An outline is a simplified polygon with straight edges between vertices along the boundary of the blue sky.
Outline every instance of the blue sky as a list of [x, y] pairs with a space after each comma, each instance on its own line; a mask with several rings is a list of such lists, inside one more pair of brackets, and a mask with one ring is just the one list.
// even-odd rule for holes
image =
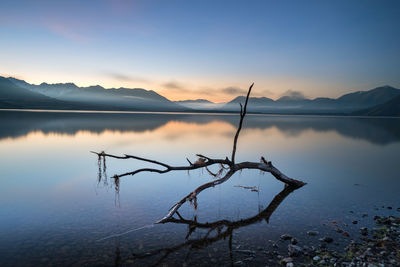
[[140, 87], [154, 90], [172, 99], [207, 98], [216, 101], [226, 101], [243, 92], [252, 81], [256, 82], [255, 95], [275, 98], [294, 91], [299, 91], [309, 98], [320, 96], [336, 97], [346, 92], [370, 89], [384, 84], [400, 87], [400, 1], [206, 1], [17, 1], [1, 0], [0, 5], [0, 75], [18, 77], [33, 83], [50, 82], [73, 82], [82, 86], [98, 84], [108, 87]]

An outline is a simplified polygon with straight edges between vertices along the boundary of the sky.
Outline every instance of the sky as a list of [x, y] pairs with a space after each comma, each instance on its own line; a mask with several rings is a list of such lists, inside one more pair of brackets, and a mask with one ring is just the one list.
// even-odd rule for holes
[[303, 95], [309, 98], [322, 97], [337, 97], [348, 92], [371, 89], [385, 84], [400, 88], [400, 1], [375, 0], [347, 1], [271, 1], [165, 0], [153, 1], [101, 0], [37, 1], [0, 0], [0, 75], [17, 77], [36, 84], [47, 83], [73, 82], [79, 86], [99, 85], [118, 88], [122, 87], [151, 89], [173, 100], [205, 98], [217, 102], [229, 101], [238, 95], [243, 95], [251, 83], [255, 82], [252, 96], [263, 96], [276, 99], [284, 95]]

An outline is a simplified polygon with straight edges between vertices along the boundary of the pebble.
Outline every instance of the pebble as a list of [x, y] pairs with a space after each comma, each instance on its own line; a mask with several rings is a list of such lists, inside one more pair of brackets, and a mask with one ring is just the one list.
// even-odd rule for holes
[[300, 247], [296, 245], [289, 244], [288, 247], [289, 256], [298, 256], [302, 253], [303, 249]]
[[366, 227], [362, 227], [361, 229], [360, 227], [360, 233], [365, 236], [366, 235], [368, 235], [368, 229]]
[[332, 243], [333, 242], [333, 238], [329, 237], [324, 237], [320, 239], [320, 241], [328, 243]]
[[317, 231], [307, 231], [307, 234], [311, 236], [315, 236], [319, 234], [319, 232]]
[[313, 261], [320, 261], [321, 258], [319, 256], [315, 256], [314, 258], [313, 256]]
[[288, 263], [293, 262], [293, 258], [289, 257], [285, 258], [284, 258], [280, 261], [283, 263]]
[[292, 236], [291, 236], [287, 234], [284, 234], [279, 237], [283, 240], [288, 240], [292, 239]]

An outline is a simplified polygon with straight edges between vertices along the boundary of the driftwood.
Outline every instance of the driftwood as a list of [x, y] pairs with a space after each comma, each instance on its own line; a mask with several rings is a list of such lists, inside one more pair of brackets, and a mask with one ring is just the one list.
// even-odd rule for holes
[[[242, 128], [243, 121], [247, 112], [247, 107], [250, 94], [254, 84], [254, 82], [249, 88], [244, 105], [240, 104], [240, 121], [234, 138], [231, 158], [219, 159], [212, 158], [199, 154], [195, 155], [199, 158], [193, 163], [187, 158], [188, 165], [184, 166], [172, 166], [162, 162], [154, 160], [127, 154], [120, 156], [110, 154], [103, 152], [91, 152], [98, 155], [99, 164], [101, 163], [102, 158], [105, 167], [105, 157], [120, 159], [133, 159], [154, 164], [160, 168], [142, 168], [129, 172], [113, 176], [115, 186], [117, 190], [119, 186], [119, 178], [126, 176], [132, 176], [144, 172], [166, 173], [172, 171], [186, 170], [187, 171], [204, 168], [212, 175], [217, 179], [215, 179], [198, 187], [193, 191], [188, 194], [170, 208], [169, 212], [160, 220], [155, 223], [163, 223], [170, 222], [174, 215], [178, 214], [178, 210], [185, 202], [192, 202], [196, 208], [197, 206], [197, 196], [204, 190], [223, 183], [228, 180], [238, 171], [245, 169], [256, 169], [265, 172], [269, 172], [278, 180], [293, 188], [299, 188], [306, 184], [302, 181], [290, 178], [277, 169], [271, 162], [262, 157], [261, 158], [260, 162], [244, 162], [236, 163], [235, 159], [237, 143], [240, 132]], [[213, 165], [220, 165], [220, 170], [216, 173], [214, 173], [207, 168]], [[101, 170], [101, 164], [99, 165], [99, 177], [106, 172]]]
[[[197, 221], [196, 216], [193, 220], [185, 219], [177, 212], [178, 218], [169, 218], [164, 222], [186, 225], [188, 226], [188, 231], [186, 235], [185, 241], [176, 245], [157, 249], [138, 254], [139, 253], [134, 253], [129, 257], [122, 259], [118, 253], [116, 257], [116, 267], [127, 262], [136, 262], [150, 258], [157, 258], [151, 266], [158, 266], [170, 255], [184, 248], [188, 248], [185, 261], [189, 258], [189, 255], [192, 250], [201, 249], [205, 248], [218, 241], [228, 239], [229, 256], [232, 267], [233, 265], [233, 252], [247, 252], [238, 250], [234, 251], [232, 248], [232, 240], [234, 231], [240, 228], [264, 221], [268, 223], [270, 218], [273, 213], [288, 195], [298, 188], [290, 186], [285, 186], [283, 190], [274, 197], [267, 207], [254, 216], [234, 221], [225, 219], [212, 222], [208, 222], [202, 223]], [[194, 238], [190, 238], [194, 232], [199, 229], [202, 229], [203, 234]]]

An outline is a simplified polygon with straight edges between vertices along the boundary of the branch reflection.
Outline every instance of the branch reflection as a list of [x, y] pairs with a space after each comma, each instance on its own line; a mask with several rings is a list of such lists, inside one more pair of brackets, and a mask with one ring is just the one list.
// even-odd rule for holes
[[[220, 240], [228, 240], [229, 255], [231, 265], [233, 265], [233, 257], [232, 246], [233, 232], [239, 228], [247, 226], [263, 221], [269, 223], [270, 217], [273, 213], [288, 195], [297, 189], [290, 186], [285, 186], [283, 190], [275, 196], [267, 207], [256, 215], [248, 218], [235, 221], [225, 219], [212, 222], [198, 222], [196, 217], [191, 220], [183, 218], [178, 212], [178, 218], [175, 217], [168, 219], [167, 223], [183, 224], [188, 226], [188, 230], [184, 242], [174, 246], [157, 249], [140, 254], [132, 253], [132, 256], [122, 260], [118, 252], [115, 262], [117, 267], [124, 263], [132, 262], [139, 264], [141, 260], [150, 259], [154, 262], [149, 265], [156, 266], [160, 264], [171, 254], [184, 248], [188, 249], [185, 259], [185, 263], [189, 259], [190, 253], [194, 250], [203, 249]], [[205, 234], [196, 238], [190, 238], [197, 229], [205, 230]], [[147, 261], [145, 265], [149, 264]]]

